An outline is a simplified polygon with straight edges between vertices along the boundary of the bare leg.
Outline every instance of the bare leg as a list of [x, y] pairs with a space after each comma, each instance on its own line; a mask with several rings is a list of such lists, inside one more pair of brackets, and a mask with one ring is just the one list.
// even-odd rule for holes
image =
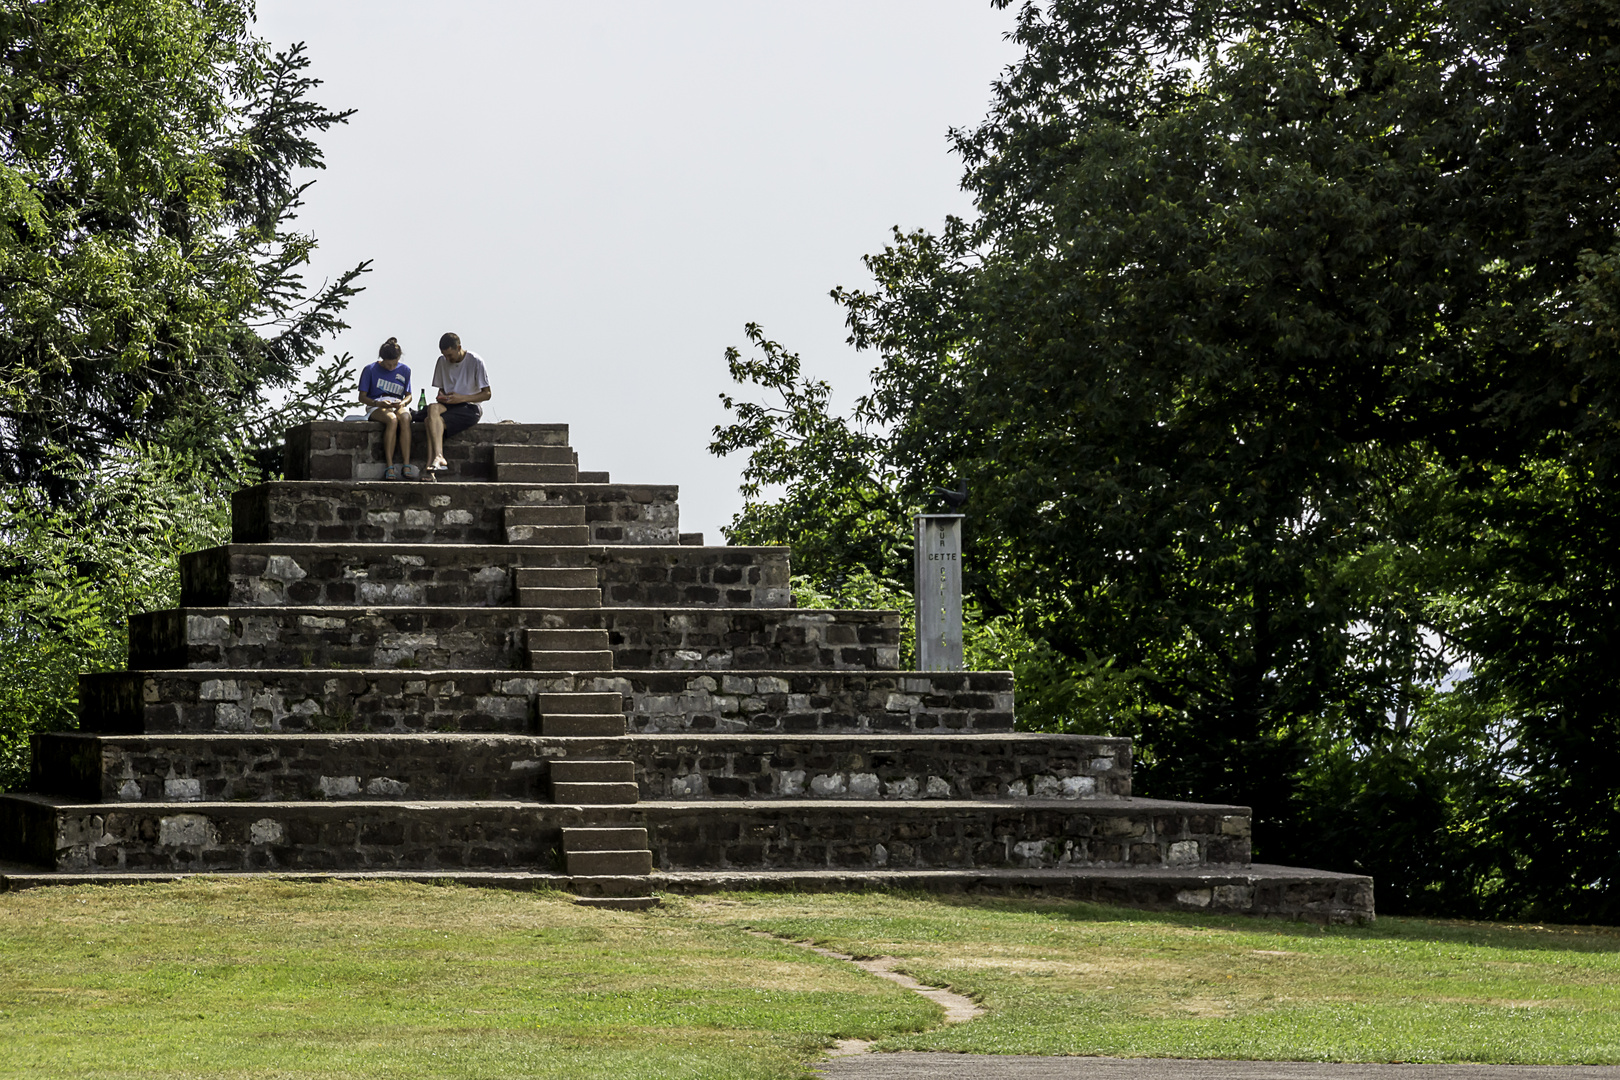
[[392, 467], [396, 443], [397, 429], [397, 415], [391, 410], [381, 410], [381, 421], [384, 427], [384, 438], [385, 464]]
[[437, 469], [443, 457], [443, 439], [444, 425], [443, 416], [445, 408], [441, 403], [431, 403], [428, 409], [427, 425], [428, 444], [428, 467]]
[[411, 457], [412, 435], [409, 402], [401, 404], [398, 415], [398, 435], [401, 459], [401, 464], [409, 464]]

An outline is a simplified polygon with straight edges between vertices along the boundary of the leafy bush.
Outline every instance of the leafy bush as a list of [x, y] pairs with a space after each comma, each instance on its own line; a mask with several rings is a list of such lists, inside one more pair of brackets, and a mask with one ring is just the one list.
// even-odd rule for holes
[[0, 789], [13, 790], [25, 784], [29, 766], [29, 739], [33, 732], [76, 728], [78, 674], [123, 669], [128, 661], [130, 616], [179, 604], [178, 556], [183, 552], [223, 542], [230, 537], [229, 491], [253, 477], [246, 465], [225, 477], [197, 468], [194, 459], [167, 451], [124, 444], [100, 466], [92, 468], [79, 458], [59, 455], [50, 466], [60, 479], [87, 495], [71, 507], [52, 506], [38, 488], [7, 488], [0, 495]]

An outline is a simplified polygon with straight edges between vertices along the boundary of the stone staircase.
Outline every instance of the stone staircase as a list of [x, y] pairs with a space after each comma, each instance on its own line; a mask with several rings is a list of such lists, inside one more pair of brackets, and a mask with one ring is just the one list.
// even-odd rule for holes
[[285, 479], [235, 494], [232, 543], [182, 558], [182, 607], [132, 620], [131, 670], [81, 678], [80, 729], [36, 738], [32, 793], [0, 796], [0, 888], [218, 873], [397, 878], [569, 890], [584, 904], [636, 908], [656, 903], [654, 890], [912, 888], [994, 895], [1048, 895], [1168, 909], [1236, 911], [1340, 922], [1373, 915], [1368, 878], [1251, 864], [1248, 808], [1133, 799], [1128, 739], [1015, 732], [1010, 674], [899, 672], [899, 617], [890, 611], [811, 611], [791, 607], [786, 549], [702, 546], [700, 535], [680, 534], [674, 486], [612, 484], [606, 473], [580, 473], [563, 425], [478, 425], [446, 443], [450, 466], [436, 483], [380, 482], [378, 425], [306, 424], [288, 436]]

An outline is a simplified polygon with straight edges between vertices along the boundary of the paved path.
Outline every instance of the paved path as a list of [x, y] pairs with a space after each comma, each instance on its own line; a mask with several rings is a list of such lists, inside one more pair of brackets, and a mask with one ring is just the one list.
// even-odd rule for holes
[[1067, 1057], [1042, 1057], [929, 1053], [868, 1054], [838, 1059], [817, 1067], [826, 1080], [1620, 1080], [1620, 1066], [1551, 1066], [1343, 1064]]

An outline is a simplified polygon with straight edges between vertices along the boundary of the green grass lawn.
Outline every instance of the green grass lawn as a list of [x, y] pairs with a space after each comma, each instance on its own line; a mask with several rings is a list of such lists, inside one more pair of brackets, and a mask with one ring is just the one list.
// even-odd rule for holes
[[[0, 895], [0, 1076], [59, 1077], [808, 1077], [807, 1064], [835, 1038], [879, 1039], [882, 1049], [1415, 1061], [1620, 1062], [1620, 936], [1611, 931], [1469, 925], [1386, 919], [1369, 928], [1323, 928], [1230, 918], [1143, 914], [1076, 904], [958, 901], [885, 895], [676, 897], [649, 914], [579, 909], [560, 896], [393, 884], [238, 883], [218, 879], [170, 885], [61, 888]], [[981, 999], [989, 1015], [959, 1027], [937, 1029], [938, 1008], [915, 995], [839, 962], [747, 933], [749, 927], [820, 942], [851, 953], [902, 957], [904, 971]]]
[[842, 898], [833, 906], [815, 898], [702, 900], [712, 918], [817, 942], [854, 954], [902, 957], [901, 969], [926, 983], [949, 986], [989, 1006], [989, 1015], [968, 1025], [884, 1039], [877, 1048], [995, 1053], [1407, 1062], [1620, 1063], [1620, 934], [1608, 929], [1512, 926], [1387, 919], [1365, 928], [1328, 928], [1247, 918], [1141, 913], [1076, 904], [977, 904], [873, 896]]

